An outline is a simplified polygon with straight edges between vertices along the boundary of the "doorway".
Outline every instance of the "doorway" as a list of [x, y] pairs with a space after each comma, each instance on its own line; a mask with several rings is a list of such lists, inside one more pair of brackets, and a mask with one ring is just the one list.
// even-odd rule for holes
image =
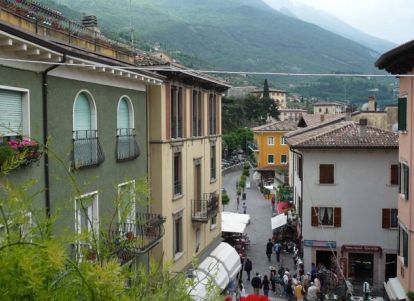
[[328, 269], [330, 269], [332, 264], [334, 261], [334, 255], [336, 258], [336, 252], [328, 251], [318, 251], [320, 250], [316, 251], [316, 265], [320, 264], [324, 266]]
[[371, 253], [349, 253], [349, 277], [356, 283], [362, 283], [368, 281], [371, 285], [373, 282], [373, 277], [374, 255]]
[[395, 278], [397, 274], [397, 254], [386, 254], [385, 271], [385, 279], [387, 282], [389, 278]]

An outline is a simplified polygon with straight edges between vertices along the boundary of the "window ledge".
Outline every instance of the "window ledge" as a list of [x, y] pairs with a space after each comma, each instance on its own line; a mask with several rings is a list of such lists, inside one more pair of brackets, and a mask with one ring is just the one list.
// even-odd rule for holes
[[321, 186], [336, 186], [339, 184], [335, 183], [318, 183], [320, 182], [316, 183], [316, 185]]
[[184, 197], [184, 194], [177, 194], [179, 195], [174, 195], [172, 199], [174, 201], [178, 200]]
[[332, 229], [335, 228], [339, 228], [332, 225], [318, 225], [318, 228], [328, 228]]
[[179, 252], [175, 254], [173, 260], [175, 262], [176, 262], [182, 258], [184, 254], [184, 252]]
[[210, 179], [210, 184], [216, 183], [217, 182], [217, 178], [212, 178], [214, 179]]
[[408, 130], [399, 130], [398, 133], [403, 134], [408, 134]]
[[389, 228], [387, 229], [389, 230], [398, 230], [398, 227], [391, 227]]
[[217, 224], [214, 224], [210, 226], [210, 231], [212, 231], [216, 229], [217, 228]]
[[398, 187], [398, 184], [386, 184], [387, 187]]

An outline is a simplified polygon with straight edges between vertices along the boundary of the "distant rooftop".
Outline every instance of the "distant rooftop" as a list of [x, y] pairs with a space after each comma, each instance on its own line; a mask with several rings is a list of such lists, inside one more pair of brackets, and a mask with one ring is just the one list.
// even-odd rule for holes
[[285, 132], [289, 131], [293, 131], [297, 129], [297, 121], [286, 120], [284, 121], [278, 121], [267, 124], [253, 128], [252, 130], [255, 132], [268, 132], [281, 131]]
[[314, 102], [313, 106], [331, 106], [333, 105], [338, 106], [342, 106], [347, 104], [342, 102], [336, 101], [319, 101], [315, 103]]
[[[286, 91], [279, 89], [274, 89], [270, 88], [269, 91], [270, 92], [276, 92], [283, 93], [287, 93]], [[265, 91], [263, 90], [255, 90], [250, 93], [262, 93]]]

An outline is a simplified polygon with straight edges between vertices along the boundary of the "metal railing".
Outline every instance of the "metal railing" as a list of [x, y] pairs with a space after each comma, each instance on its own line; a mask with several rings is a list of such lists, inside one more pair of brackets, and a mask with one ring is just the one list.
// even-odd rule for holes
[[200, 200], [193, 200], [192, 203], [192, 220], [197, 222], [201, 222], [205, 223], [209, 221], [210, 218], [217, 214], [219, 206], [218, 199], [219, 199], [218, 195], [214, 194], [205, 194], [204, 199]]
[[105, 158], [104, 153], [98, 138], [97, 134], [98, 130], [80, 130], [78, 131], [73, 131], [73, 161], [75, 169], [97, 166], [104, 162]]
[[171, 138], [182, 138], [183, 136], [183, 123], [181, 119], [180, 118], [177, 120], [173, 118], [171, 124]]
[[124, 161], [133, 160], [139, 157], [140, 151], [138, 144], [136, 140], [136, 136], [135, 129], [131, 128], [121, 128], [117, 130], [117, 147], [116, 145], [117, 153], [117, 161]]
[[164, 228], [165, 218], [159, 214], [149, 213], [137, 213], [135, 222], [130, 222], [118, 223], [115, 229], [111, 231], [111, 242], [115, 253], [122, 263], [126, 263], [138, 255], [146, 253], [158, 244], [164, 235], [165, 231]]
[[175, 181], [174, 182], [174, 195], [181, 195], [182, 193], [182, 182], [181, 180], [177, 180]]

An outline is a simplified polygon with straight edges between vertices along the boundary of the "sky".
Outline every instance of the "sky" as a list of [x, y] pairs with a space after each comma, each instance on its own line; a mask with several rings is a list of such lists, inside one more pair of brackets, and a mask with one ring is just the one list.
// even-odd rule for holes
[[318, 9], [327, 11], [345, 22], [367, 33], [386, 40], [400, 44], [414, 39], [414, 0], [293, 0], [291, 1], [302, 3]]

